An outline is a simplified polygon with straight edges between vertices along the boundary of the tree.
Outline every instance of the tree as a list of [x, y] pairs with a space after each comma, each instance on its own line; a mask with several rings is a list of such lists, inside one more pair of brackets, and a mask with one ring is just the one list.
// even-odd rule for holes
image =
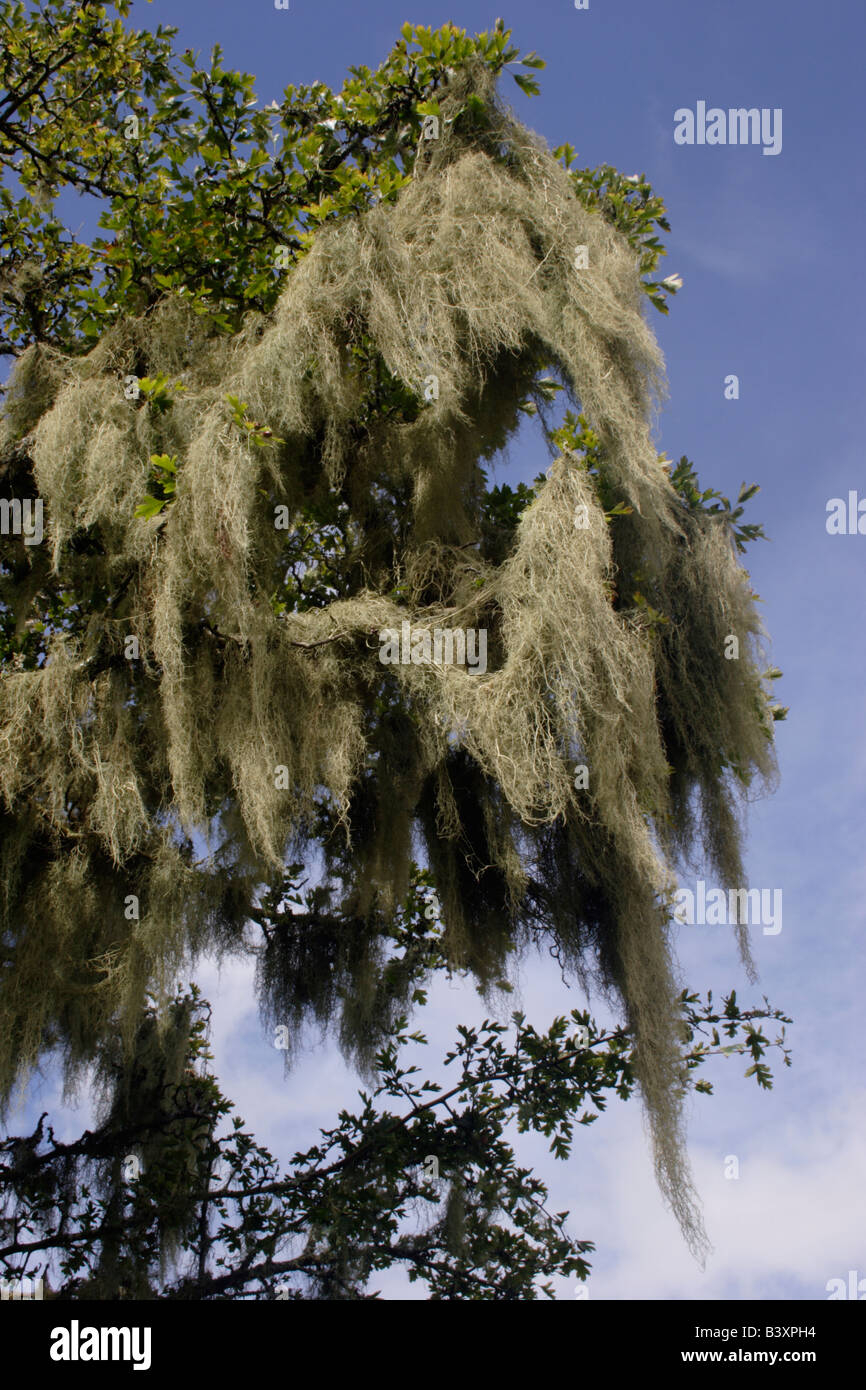
[[[524, 1300], [553, 1295], [552, 1275], [587, 1277], [593, 1242], [570, 1235], [566, 1212], [551, 1212], [546, 1184], [517, 1163], [507, 1130], [544, 1133], [556, 1158], [569, 1158], [576, 1127], [593, 1124], [611, 1096], [628, 1099], [635, 1087], [634, 1042], [624, 1029], [603, 1032], [589, 1014], [575, 1010], [540, 1034], [516, 1011], [510, 1027], [487, 1020], [478, 1029], [463, 1028], [445, 1063], [454, 1070], [449, 1084], [427, 1080], [402, 1056], [408, 1044], [426, 1042], [394, 1008], [400, 974], [420, 987], [432, 968], [445, 965], [441, 933], [424, 914], [430, 891], [420, 873], [395, 923], [390, 971], [383, 976], [384, 1042], [374, 1061], [374, 1082], [356, 1114], [344, 1111], [313, 1147], [294, 1156], [285, 1172], [245, 1128], [208, 1067], [207, 1005], [195, 988], [169, 1005], [168, 1046], [158, 1044], [158, 1006], [150, 1003], [131, 1059], [118, 1046], [102, 1067], [105, 1107], [99, 1126], [69, 1143], [57, 1142], [44, 1114], [31, 1135], [7, 1138], [0, 1148], [0, 1264], [7, 1279], [44, 1277], [53, 1296], [68, 1299], [375, 1299], [377, 1275], [398, 1265], [434, 1299]], [[678, 1001], [684, 1047], [680, 1087], [712, 1094], [712, 1082], [694, 1077], [711, 1055], [748, 1055], [757, 1084], [769, 1089], [773, 1078], [763, 1059], [769, 1046], [779, 1047], [788, 1066], [784, 1015], [768, 1006], [742, 1011], [733, 991], [720, 1008], [684, 992]], [[762, 1021], [782, 1023], [775, 1039], [765, 1036]]]
[[[346, 1053], [371, 1070], [397, 1020], [375, 1006], [394, 980], [389, 951], [420, 853], [435, 890], [441, 960], [492, 988], [514, 951], [541, 940], [584, 982], [593, 976], [622, 1001], [636, 1081], [649, 1114], [659, 1183], [695, 1250], [705, 1243], [683, 1152], [681, 1003], [668, 946], [676, 866], [699, 844], [725, 886], [742, 882], [737, 798], [774, 774], [772, 669], [763, 669], [759, 615], [737, 553], [762, 530], [739, 522], [750, 487], [733, 504], [657, 455], [648, 426], [662, 360], [641, 308], [646, 298], [663, 311], [677, 279], [655, 280], [665, 208], [644, 179], [577, 167], [570, 145], [551, 152], [505, 109], [495, 84], [508, 67], [542, 68], [535, 53], [521, 57], [501, 22], [488, 34], [408, 26], [380, 69], [354, 68], [342, 90], [288, 86], [282, 104], [256, 111], [252, 77], [170, 55], [171, 30], [130, 34], [101, 7], [50, 0], [33, 12], [5, 3], [0, 158], [15, 188], [4, 188], [3, 348], [17, 358], [4, 403], [0, 472], [9, 491], [45, 508], [48, 545], [18, 526], [0, 571], [0, 950], [0, 1096], [51, 1049], [62, 1053], [68, 1077], [114, 1065], [116, 1036], [131, 1067], [143, 1046], [168, 1045], [167, 1006], [179, 968], [202, 952], [247, 950], [250, 922], [263, 930], [262, 998], [275, 1017], [296, 1020], [308, 1010], [338, 1021]], [[553, 463], [531, 488], [489, 488], [485, 467], [529, 412], [537, 415]], [[98, 234], [86, 246], [70, 236], [53, 204], [65, 186], [105, 199]], [[485, 641], [485, 670], [443, 658], [434, 639], [457, 632]], [[317, 881], [304, 907], [286, 892], [286, 868], [302, 862]], [[410, 1006], [418, 983], [404, 970], [393, 1000]]]

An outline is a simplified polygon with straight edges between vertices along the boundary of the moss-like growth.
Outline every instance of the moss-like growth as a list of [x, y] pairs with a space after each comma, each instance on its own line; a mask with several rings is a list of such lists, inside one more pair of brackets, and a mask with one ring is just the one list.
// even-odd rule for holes
[[[634, 1029], [661, 1184], [695, 1246], [703, 1242], [682, 1151], [675, 977], [666, 932], [675, 856], [690, 848], [695, 793], [704, 845], [728, 883], [740, 880], [736, 789], [774, 769], [766, 699], [759, 676], [755, 606], [723, 524], [687, 510], [660, 464], [650, 431], [663, 362], [644, 317], [637, 256], [600, 213], [586, 210], [546, 145], [501, 110], [486, 71], [459, 72], [441, 98], [441, 126], [396, 202], [323, 229], [291, 275], [271, 318], [251, 321], [235, 339], [212, 338], [178, 298], [111, 330], [87, 357], [62, 361], [32, 353], [18, 367], [5, 423], [6, 448], [19, 447], [24, 429], [58, 581], [105, 595], [86, 629], [56, 624], [44, 665], [0, 677], [0, 795], [4, 809], [0, 1087], [4, 1095], [45, 1046], [61, 1044], [72, 1067], [90, 1059], [117, 1020], [131, 1047], [147, 989], [204, 946], [238, 949], [256, 887], [320, 843], [328, 882], [348, 921], [397, 910], [419, 845], [436, 878], [450, 959], [492, 984], [511, 944], [546, 938], [586, 975], [589, 948], [601, 983], [619, 995]], [[520, 519], [504, 561], [484, 546], [484, 464], [516, 429], [521, 401], [542, 367], [553, 368], [596, 432], [605, 478], [564, 450]], [[377, 633], [407, 620], [416, 628], [486, 628], [492, 661], [483, 675], [452, 665], [381, 665]], [[329, 567], [303, 549], [292, 589], [288, 548], [340, 502], [339, 559]], [[175, 490], [149, 521], [135, 512], [153, 479], [154, 458], [176, 460]], [[326, 1015], [339, 1004], [327, 971], [308, 959], [302, 974], [310, 1005]], [[161, 375], [184, 389], [126, 399], [123, 380]], [[268, 987], [298, 988], [300, 958], [268, 967]], [[346, 1046], [370, 1042], [370, 1020], [355, 1006]], [[192, 850], [193, 830], [208, 834], [210, 858]], [[724, 660], [726, 635], [739, 637], [739, 660]], [[575, 789], [574, 765], [589, 768], [588, 787]], [[274, 526], [275, 508], [287, 508], [289, 531]], [[638, 590], [669, 620], [657, 624]]]

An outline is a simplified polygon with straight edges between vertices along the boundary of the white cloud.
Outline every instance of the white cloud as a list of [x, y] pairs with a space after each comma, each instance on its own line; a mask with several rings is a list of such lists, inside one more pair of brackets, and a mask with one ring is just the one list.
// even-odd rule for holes
[[[592, 1206], [585, 1204], [586, 1169], [563, 1200], [573, 1208], [572, 1232], [597, 1241], [590, 1284], [591, 1297], [606, 1299], [827, 1299], [826, 1282], [855, 1268], [866, 1277], [866, 1203], [861, 1176], [866, 1136], [866, 1090], [828, 1100], [825, 1107], [804, 1119], [792, 1113], [775, 1131], [768, 1126], [730, 1145], [739, 1160], [739, 1179], [724, 1178], [726, 1152], [704, 1144], [690, 1146], [695, 1178], [713, 1251], [703, 1272], [691, 1257], [657, 1191], [633, 1109], [625, 1106], [594, 1128], [607, 1127], [604, 1141], [592, 1156]], [[571, 1296], [563, 1280], [560, 1298]]]

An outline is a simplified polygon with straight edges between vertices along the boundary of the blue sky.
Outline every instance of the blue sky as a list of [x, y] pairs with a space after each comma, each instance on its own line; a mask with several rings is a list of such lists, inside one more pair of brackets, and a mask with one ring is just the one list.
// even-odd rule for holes
[[[520, 1139], [519, 1159], [534, 1162], [550, 1185], [553, 1210], [571, 1209], [573, 1234], [596, 1241], [589, 1298], [826, 1298], [826, 1281], [866, 1270], [866, 1202], [862, 1180], [866, 1117], [860, 1022], [864, 974], [864, 649], [861, 612], [866, 536], [827, 534], [827, 501], [866, 488], [864, 464], [863, 85], [866, 9], [854, 0], [695, 3], [691, 0], [594, 0], [581, 12], [568, 0], [439, 5], [291, 0], [289, 11], [276, 11], [271, 0], [156, 0], [132, 7], [133, 23], [178, 25], [177, 49], [223, 46], [225, 63], [255, 72], [260, 104], [279, 97], [286, 84], [320, 80], [339, 88], [349, 64], [382, 62], [404, 21], [486, 30], [501, 11], [517, 45], [547, 58], [539, 98], [527, 99], [507, 77], [501, 89], [520, 117], [554, 145], [570, 141], [582, 164], [612, 163], [626, 173], [644, 172], [666, 202], [672, 230], [662, 274], [678, 272], [685, 282], [666, 319], [650, 311], [667, 361], [670, 397], [658, 423], [659, 450], [694, 460], [702, 483], [733, 496], [743, 480], [762, 484], [747, 512], [773, 539], [750, 546], [746, 559], [773, 640], [772, 659], [786, 673], [778, 694], [792, 709], [777, 738], [782, 777], [777, 793], [749, 808], [747, 859], [751, 885], [783, 890], [783, 930], [776, 936], [752, 933], [761, 984], [750, 988], [738, 963], [733, 936], [727, 927], [681, 927], [677, 949], [684, 984], [757, 1001], [764, 992], [792, 1017], [793, 1069], [780, 1069], [769, 1096], [741, 1077], [744, 1061], [717, 1062], [708, 1072], [717, 1093], [691, 1106], [690, 1150], [714, 1253], [703, 1272], [695, 1265], [655, 1189], [639, 1107], [618, 1104], [579, 1138], [569, 1163], [553, 1162], [542, 1143]], [[331, 1044], [319, 1042], [288, 1078], [259, 1023], [249, 968], [205, 964], [196, 976], [215, 1006], [213, 1041], [221, 1083], [264, 1144], [286, 1158], [353, 1099], [357, 1083]], [[710, 107], [782, 108], [782, 150], [766, 157], [759, 146], [675, 145], [674, 111], [703, 101]], [[420, 1021], [431, 1040], [430, 1060], [445, 1051], [457, 1025], [488, 1013], [469, 986], [437, 987]], [[521, 974], [522, 1006], [539, 1029], [583, 998], [564, 989], [551, 961], [525, 961]], [[531, 479], [548, 460], [529, 428], [515, 443], [496, 480]], [[31, 1082], [15, 1130], [53, 1100], [56, 1082]], [[377, 1281], [387, 1297], [419, 1297], [395, 1273]], [[724, 399], [724, 377], [739, 376], [739, 400]], [[62, 1126], [71, 1132], [87, 1113], [86, 1098]], [[723, 1177], [728, 1155], [739, 1158], [739, 1179]], [[574, 1285], [562, 1280], [557, 1296], [574, 1298]]]

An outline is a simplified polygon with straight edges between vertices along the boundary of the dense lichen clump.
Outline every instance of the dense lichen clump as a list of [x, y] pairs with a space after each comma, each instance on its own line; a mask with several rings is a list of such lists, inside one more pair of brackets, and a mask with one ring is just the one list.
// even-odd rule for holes
[[[71, 1067], [89, 1060], [111, 1019], [132, 1039], [146, 991], [201, 948], [237, 948], [258, 886], [276, 879], [288, 855], [323, 854], [323, 891], [349, 921], [397, 910], [415, 857], [425, 858], [435, 878], [449, 957], [488, 983], [500, 975], [509, 944], [544, 938], [578, 969], [619, 994], [634, 1029], [661, 1182], [691, 1238], [701, 1241], [681, 1148], [674, 974], [666, 935], [674, 864], [697, 832], [723, 880], [740, 881], [736, 789], [774, 769], [769, 713], [757, 662], [760, 624], [726, 526], [685, 507], [661, 464], [649, 431], [662, 360], [643, 315], [638, 263], [623, 236], [577, 199], [568, 174], [540, 141], [501, 110], [485, 72], [457, 74], [441, 100], [441, 121], [396, 202], [322, 229], [289, 277], [275, 311], [231, 339], [212, 337], [177, 297], [111, 330], [88, 356], [67, 360], [32, 349], [18, 366], [5, 416], [5, 454], [26, 453], [47, 518], [44, 570], [105, 597], [85, 633], [56, 623], [41, 668], [4, 672], [0, 688], [4, 972], [0, 997], [0, 1076], [4, 1093], [47, 1044], [64, 1047]], [[484, 465], [519, 423], [519, 407], [543, 367], [554, 371], [594, 430], [595, 453], [563, 448], [499, 557], [484, 537]], [[379, 660], [380, 632], [411, 628], [485, 630], [488, 668]], [[161, 501], [150, 518], [135, 513], [148, 492]], [[728, 637], [739, 639], [738, 659], [725, 658]]]

